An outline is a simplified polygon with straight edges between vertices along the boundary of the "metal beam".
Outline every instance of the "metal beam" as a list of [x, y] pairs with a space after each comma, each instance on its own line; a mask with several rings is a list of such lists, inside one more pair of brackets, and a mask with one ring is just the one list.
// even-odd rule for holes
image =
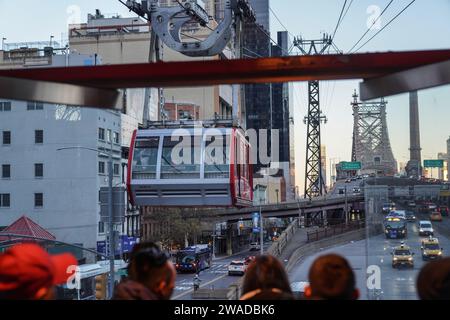
[[121, 93], [117, 90], [96, 88], [70, 84], [14, 78], [0, 77], [0, 97], [4, 99], [31, 101], [60, 104], [75, 106], [85, 106], [101, 108], [116, 109], [121, 110]]
[[297, 56], [250, 59], [171, 62], [73, 67], [43, 68], [0, 70], [0, 77], [14, 77], [32, 80], [56, 82], [110, 89], [157, 87], [183, 87], [206, 86], [223, 84], [272, 83], [295, 81], [357, 79], [366, 79], [383, 76], [393, 73], [429, 64], [450, 60], [450, 50], [397, 52], [339, 55]]
[[450, 60], [432, 64], [394, 73], [372, 79], [366, 80], [360, 84], [360, 88], [361, 100], [365, 101], [377, 98], [414, 91], [450, 84]]

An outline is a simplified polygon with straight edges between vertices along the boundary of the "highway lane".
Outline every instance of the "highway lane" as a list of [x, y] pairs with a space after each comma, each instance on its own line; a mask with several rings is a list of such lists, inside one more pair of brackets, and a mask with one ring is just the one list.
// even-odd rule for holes
[[[415, 264], [413, 269], [393, 269], [391, 264], [392, 260], [391, 253], [394, 247], [400, 244], [403, 240], [399, 239], [386, 239], [384, 235], [380, 235], [370, 238], [366, 243], [366, 240], [348, 243], [348, 244], [321, 251], [314, 255], [309, 257], [293, 268], [289, 275], [291, 282], [307, 281], [309, 268], [314, 260], [319, 256], [326, 253], [335, 253], [343, 255], [348, 259], [354, 270], [357, 280], [357, 285], [361, 293], [361, 299], [367, 299], [366, 278], [365, 271], [368, 265], [375, 265], [379, 267], [381, 271], [381, 294], [380, 298], [384, 300], [413, 300], [417, 299], [416, 286], [416, 279], [420, 270], [426, 263], [422, 260], [420, 247], [422, 237], [419, 238], [417, 224], [412, 222], [408, 224], [408, 237], [404, 240], [411, 248], [415, 254], [414, 259]], [[443, 222], [434, 222], [433, 225], [438, 225], [442, 228], [435, 228], [435, 235], [440, 241], [441, 247], [444, 247], [444, 256], [450, 255], [450, 243], [449, 234], [442, 234], [439, 230], [446, 226], [450, 226], [450, 220], [447, 216]], [[428, 216], [419, 214], [418, 219], [427, 220]]]
[[[259, 255], [259, 251], [251, 251], [247, 250], [238, 254], [213, 260], [211, 267], [201, 272], [199, 276], [202, 281], [200, 288], [219, 289], [229, 288], [228, 287], [239, 280], [242, 276], [228, 276], [228, 265], [234, 260], [241, 260], [249, 256], [255, 256]], [[191, 300], [191, 296], [193, 289], [193, 282], [194, 274], [190, 273], [177, 274], [176, 284], [174, 292], [172, 296], [172, 300]], [[264, 243], [264, 250], [267, 250], [271, 243]]]

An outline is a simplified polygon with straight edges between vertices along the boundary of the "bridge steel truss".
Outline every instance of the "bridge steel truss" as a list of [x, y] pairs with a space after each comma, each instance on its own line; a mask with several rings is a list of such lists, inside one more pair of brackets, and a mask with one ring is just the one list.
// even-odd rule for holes
[[351, 103], [353, 110], [354, 123], [353, 134], [352, 161], [356, 161], [361, 162], [362, 170], [373, 170], [380, 174], [387, 175], [394, 175], [397, 171], [397, 163], [393, 154], [389, 138], [386, 117], [386, 109], [387, 101], [382, 97], [380, 101], [374, 102], [358, 102], [358, 96], [355, 91], [353, 98], [353, 102]]

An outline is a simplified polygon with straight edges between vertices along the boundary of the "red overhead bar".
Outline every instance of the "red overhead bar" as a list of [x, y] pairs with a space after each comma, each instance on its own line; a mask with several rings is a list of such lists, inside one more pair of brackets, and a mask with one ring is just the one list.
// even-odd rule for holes
[[54, 82], [91, 87], [111, 89], [149, 87], [187, 87], [226, 84], [261, 83], [316, 80], [359, 79], [368, 79], [383, 76], [397, 72], [422, 66], [450, 60], [450, 50], [435, 50], [430, 51], [396, 52], [341, 55], [299, 56], [238, 60], [217, 60], [117, 65], [74, 67], [0, 70], [0, 77], [9, 77], [39, 81]]

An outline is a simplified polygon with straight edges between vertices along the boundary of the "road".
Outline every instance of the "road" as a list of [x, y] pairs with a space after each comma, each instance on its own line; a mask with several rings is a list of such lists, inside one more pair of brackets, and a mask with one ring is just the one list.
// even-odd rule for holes
[[[253, 255], [255, 256], [259, 255], [259, 251], [251, 251], [247, 250], [237, 254], [213, 260], [211, 268], [205, 270], [200, 273], [200, 279], [202, 280], [200, 288], [220, 289], [227, 288], [232, 284], [238, 281], [242, 276], [228, 276], [228, 272], [227, 268], [231, 261], [244, 259], [245, 257]], [[193, 280], [194, 274], [188, 273], [183, 274], [177, 274], [176, 286], [172, 298], [174, 300], [190, 300], [193, 289]], [[267, 250], [271, 243], [265, 243], [263, 249]]]
[[[326, 253], [336, 253], [345, 256], [349, 261], [352, 266], [355, 273], [358, 287], [361, 293], [361, 299], [367, 299], [366, 280], [365, 270], [367, 270], [367, 265], [375, 265], [380, 267], [381, 271], [381, 300], [413, 300], [417, 299], [416, 286], [416, 279], [420, 270], [426, 262], [422, 261], [420, 247], [422, 238], [418, 234], [418, 228], [416, 223], [410, 222], [408, 225], [408, 237], [404, 240], [411, 248], [415, 254], [414, 259], [414, 269], [393, 269], [391, 265], [391, 253], [394, 247], [400, 244], [403, 240], [387, 239], [382, 235], [371, 237], [366, 243], [366, 240], [352, 242], [344, 245], [321, 251], [314, 255], [307, 258], [292, 269], [289, 275], [291, 283], [294, 282], [307, 281], [309, 269], [312, 263], [317, 257]], [[444, 256], [450, 255], [450, 218], [444, 217], [444, 222], [434, 222], [435, 235], [440, 241], [441, 247], [444, 248]], [[417, 220], [428, 220], [428, 216], [424, 214], [417, 214]], [[368, 252], [366, 249], [367, 244]]]

